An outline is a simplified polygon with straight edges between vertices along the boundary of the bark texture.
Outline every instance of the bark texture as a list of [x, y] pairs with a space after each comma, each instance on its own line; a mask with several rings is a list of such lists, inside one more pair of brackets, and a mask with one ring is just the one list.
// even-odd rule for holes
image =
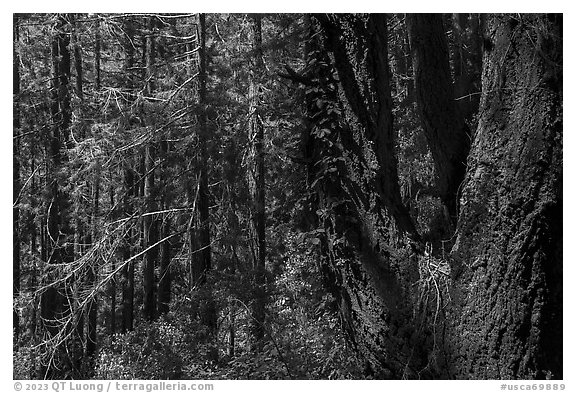
[[489, 18], [486, 37], [494, 47], [485, 53], [480, 118], [468, 164], [469, 168], [463, 193], [463, 207], [459, 218], [458, 235], [452, 254], [457, 275], [452, 296], [455, 303], [449, 321], [450, 371], [454, 377], [491, 378], [500, 379], [562, 377], [562, 15], [501, 15]]
[[197, 211], [194, 213], [198, 215], [195, 231], [190, 235], [194, 238], [191, 240], [192, 264], [192, 279], [193, 285], [198, 286], [203, 285], [206, 281], [206, 275], [211, 267], [211, 251], [209, 211], [208, 168], [207, 139], [208, 139], [207, 106], [207, 70], [206, 35], [206, 14], [198, 14], [199, 26], [197, 32], [199, 38], [198, 47], [199, 66], [198, 73], [199, 80], [198, 87], [198, 97], [200, 109], [197, 116], [199, 129], [198, 128], [199, 151], [195, 153], [197, 169], [199, 171], [197, 203]]
[[[134, 315], [134, 275], [135, 271], [134, 261], [131, 261], [122, 268], [122, 316], [121, 331], [124, 333], [133, 329]], [[130, 218], [134, 213], [134, 199], [138, 196], [134, 170], [135, 166], [134, 157], [132, 153], [129, 154], [123, 167], [123, 187], [122, 210], [125, 216]], [[126, 36], [122, 43], [125, 54], [124, 71], [128, 79], [127, 84], [129, 90], [133, 95], [134, 83], [133, 84], [132, 70], [134, 65], [135, 49], [133, 45], [134, 31], [132, 20], [126, 20], [124, 23], [124, 29]], [[134, 230], [131, 225], [125, 232], [123, 242], [121, 248], [121, 256], [123, 261], [127, 261], [132, 255], [134, 240]], [[128, 120], [126, 118], [126, 127], [129, 129], [132, 123], [132, 116], [130, 112]], [[128, 101], [132, 104], [133, 100]]]
[[250, 66], [249, 83], [249, 126], [248, 135], [250, 142], [250, 162], [248, 170], [248, 184], [250, 191], [251, 201], [252, 229], [254, 241], [254, 260], [253, 264], [254, 276], [254, 304], [252, 310], [253, 323], [252, 332], [254, 340], [258, 343], [264, 336], [265, 306], [265, 263], [266, 259], [265, 214], [265, 174], [264, 151], [264, 128], [261, 105], [261, 76], [265, 72], [262, 47], [262, 19], [260, 15], [254, 14], [252, 22], [252, 48], [253, 54]]
[[[19, 138], [15, 138], [13, 144], [13, 242], [13, 301], [17, 299], [20, 293], [20, 211], [18, 198], [20, 193], [21, 186], [20, 181], [20, 167]], [[19, 39], [18, 14], [14, 14], [13, 19], [13, 42], [14, 46], [13, 59], [13, 136], [19, 135], [21, 126], [20, 115], [20, 59], [16, 49]], [[13, 329], [15, 341], [20, 335], [19, 313], [14, 303], [13, 306]]]
[[[481, 378], [485, 379], [562, 378], [562, 55], [561, 16], [530, 15], [519, 18], [508, 15], [491, 16], [487, 24], [490, 43], [485, 50], [480, 120], [468, 161], [456, 242], [451, 254], [440, 254], [429, 245], [423, 247], [398, 197], [386, 56], [386, 36], [384, 16], [375, 15], [316, 16], [324, 33], [316, 49], [311, 49], [306, 78], [315, 88], [306, 89], [306, 112], [309, 128], [305, 138], [306, 155], [310, 158], [310, 181], [315, 190], [323, 258], [321, 266], [329, 288], [337, 300], [344, 327], [366, 362], [367, 371], [380, 378]], [[452, 131], [433, 127], [436, 147], [443, 155], [437, 162], [446, 175], [453, 194], [456, 183], [446, 173], [454, 174], [457, 160], [466, 160], [467, 148], [450, 117], [455, 111], [439, 108], [438, 118]], [[439, 75], [423, 78], [422, 65], [414, 64], [424, 82], [437, 81]], [[420, 84], [421, 95], [439, 86]], [[448, 105], [452, 95], [437, 98]], [[428, 96], [425, 101], [436, 106]]]
[[[66, 187], [67, 178], [60, 173], [65, 158], [64, 151], [68, 144], [68, 135], [71, 119], [70, 94], [69, 90], [70, 72], [70, 53], [69, 48], [70, 40], [68, 32], [69, 24], [63, 15], [57, 15], [55, 23], [55, 34], [52, 40], [51, 47], [52, 66], [51, 95], [51, 115], [52, 121], [47, 150], [50, 161], [48, 165], [47, 193], [48, 199], [46, 203], [47, 214], [46, 235], [46, 250], [45, 257], [48, 264], [55, 265], [68, 263], [73, 255], [71, 247], [73, 243], [70, 238], [71, 232], [69, 220], [70, 201], [68, 195], [63, 191]], [[49, 330], [55, 332], [54, 321], [64, 310], [65, 295], [56, 286], [51, 286], [42, 294], [41, 305], [41, 314]]]
[[[306, 95], [307, 116], [310, 126], [306, 140], [306, 154], [310, 159], [310, 183], [317, 191], [317, 209], [324, 255], [321, 266], [329, 288], [337, 300], [343, 324], [351, 341], [366, 361], [366, 372], [378, 378], [399, 378], [412, 373], [409, 366], [415, 345], [410, 345], [415, 337], [410, 323], [412, 302], [408, 288], [417, 278], [416, 259], [403, 254], [409, 247], [407, 234], [418, 244], [418, 236], [407, 210], [401, 201], [397, 175], [387, 57], [387, 39], [385, 15], [345, 15], [331, 16], [317, 15], [325, 35], [310, 50], [308, 79], [318, 84], [319, 89], [309, 89]], [[326, 56], [323, 46], [328, 48], [330, 56]]]
[[[143, 311], [144, 317], [151, 322], [156, 316], [156, 298], [157, 292], [155, 276], [155, 268], [158, 263], [159, 249], [157, 245], [159, 235], [158, 232], [158, 220], [156, 214], [149, 214], [143, 218], [144, 240], [144, 244], [148, 251], [144, 254], [143, 269], [143, 275], [144, 297]], [[145, 150], [144, 165], [145, 171], [144, 194], [147, 212], [152, 213], [158, 210], [156, 198], [155, 174], [156, 162], [156, 142], [154, 140], [147, 143]], [[153, 32], [154, 30], [154, 22], [151, 16], [148, 21], [149, 32], [146, 38], [146, 92], [151, 96], [154, 90], [154, 79], [155, 49]]]

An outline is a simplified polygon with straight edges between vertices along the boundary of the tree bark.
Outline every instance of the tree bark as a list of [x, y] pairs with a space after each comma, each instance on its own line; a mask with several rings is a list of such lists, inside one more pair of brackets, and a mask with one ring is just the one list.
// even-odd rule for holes
[[[97, 335], [98, 297], [95, 295], [92, 300], [88, 304], [88, 322], [86, 342], [86, 355], [90, 358], [94, 356], [96, 351]], [[92, 228], [90, 228], [92, 233], [92, 239], [98, 239], [99, 231], [97, 218], [99, 213], [99, 190], [100, 186], [99, 177], [100, 173], [96, 173], [92, 192]], [[97, 275], [97, 261], [89, 269], [87, 279], [89, 287], [93, 287], [95, 283]]]
[[[146, 320], [151, 321], [155, 319], [156, 315], [156, 294], [155, 269], [158, 259], [158, 246], [153, 246], [158, 240], [158, 224], [156, 215], [148, 215], [143, 218], [144, 224], [144, 243], [146, 248], [152, 247], [144, 254], [144, 265], [143, 269], [144, 281], [144, 298], [143, 313]], [[148, 143], [145, 152], [145, 174], [144, 195], [146, 203], [146, 211], [149, 213], [157, 211], [155, 180], [155, 172], [156, 150], [155, 143], [152, 141]], [[151, 17], [147, 21], [148, 33], [146, 37], [146, 90], [148, 95], [151, 96], [154, 90], [154, 73], [155, 52], [153, 30], [154, 32], [154, 23]]]
[[[49, 337], [54, 337], [64, 329], [61, 322], [71, 317], [68, 301], [70, 282], [57, 282], [60, 276], [58, 267], [73, 262], [73, 234], [70, 223], [70, 197], [67, 190], [69, 179], [62, 173], [67, 160], [65, 150], [71, 147], [68, 135], [71, 123], [72, 114], [70, 102], [70, 77], [71, 62], [69, 46], [70, 42], [70, 23], [65, 14], [54, 15], [54, 34], [51, 40], [52, 76], [50, 90], [50, 105], [51, 125], [48, 137], [48, 155], [46, 182], [46, 211], [45, 252], [48, 284], [52, 284], [42, 293], [40, 307], [44, 330]], [[47, 364], [43, 364], [41, 371], [45, 376], [54, 377], [73, 370], [75, 353], [70, 356], [58, 356], [64, 354], [64, 346], [69, 342], [68, 338], [59, 342], [54, 350], [57, 355], [51, 358]], [[73, 327], [67, 324], [67, 330]], [[64, 334], [68, 336], [68, 330]]]
[[[51, 108], [52, 124], [49, 142], [48, 154], [51, 161], [48, 166], [49, 170], [47, 182], [47, 199], [46, 252], [47, 263], [54, 265], [69, 263], [72, 256], [69, 219], [69, 205], [68, 196], [64, 190], [66, 178], [58, 176], [64, 161], [62, 150], [67, 148], [68, 142], [68, 135], [71, 119], [71, 113], [69, 89], [70, 68], [69, 36], [67, 32], [68, 22], [64, 15], [57, 15], [56, 20], [56, 31], [52, 41], [52, 71], [53, 75], [51, 89]], [[44, 292], [42, 297], [41, 314], [49, 331], [54, 332], [54, 320], [62, 314], [65, 299], [57, 288], [52, 286]]]
[[[131, 261], [122, 268], [122, 318], [121, 329], [122, 333], [133, 330], [134, 310], [134, 261]], [[134, 179], [135, 177], [133, 164], [134, 160], [133, 154], [129, 152], [122, 170], [123, 172], [123, 193], [122, 208], [125, 218], [131, 217], [134, 212], [133, 201], [138, 195]], [[125, 54], [124, 71], [127, 77], [127, 87], [132, 97], [134, 86], [132, 75], [134, 64], [134, 48], [133, 44], [134, 32], [132, 21], [128, 19], [124, 21], [124, 30], [126, 33], [126, 39], [122, 42]], [[134, 232], [131, 226], [126, 229], [121, 250], [122, 259], [124, 263], [131, 258], [134, 239]], [[127, 128], [131, 127], [132, 121], [132, 117], [130, 112], [125, 122]], [[129, 99], [130, 106], [133, 104], [133, 100]]]
[[[92, 300], [88, 303], [88, 319], [86, 343], [86, 354], [88, 358], [92, 358], [96, 354], [97, 336], [98, 297], [94, 296]], [[99, 202], [100, 174], [97, 170], [94, 174], [92, 194], [92, 213], [91, 218], [92, 222], [91, 232], [92, 242], [98, 239], [99, 231], [98, 226]], [[95, 46], [95, 60], [94, 67], [96, 76], [95, 79], [95, 89], [97, 92], [100, 88], [100, 69], [101, 65], [100, 63], [101, 55], [100, 51], [101, 47], [100, 42], [100, 22], [96, 21]], [[95, 263], [88, 269], [87, 280], [89, 286], [94, 286], [97, 275], [97, 263]]]
[[265, 180], [264, 151], [264, 128], [261, 105], [261, 77], [265, 71], [264, 67], [262, 45], [262, 26], [261, 15], [254, 13], [252, 23], [252, 53], [249, 76], [249, 127], [248, 138], [250, 142], [250, 162], [248, 172], [248, 182], [251, 198], [252, 232], [255, 239], [253, 268], [254, 272], [254, 300], [252, 312], [252, 333], [255, 343], [259, 343], [264, 336], [265, 310], [266, 295], [265, 278], [266, 245], [265, 230]]
[[382, 14], [373, 14], [369, 16], [343, 15], [335, 16], [316, 16], [325, 31], [326, 40], [325, 44], [330, 53], [337, 74], [338, 90], [338, 100], [342, 103], [343, 115], [348, 127], [359, 132], [350, 139], [342, 141], [358, 152], [365, 146], [373, 146], [365, 162], [347, 166], [352, 172], [349, 177], [361, 182], [368, 182], [375, 190], [378, 201], [357, 201], [363, 206], [360, 210], [369, 210], [368, 204], [376, 203], [389, 212], [400, 230], [418, 238], [414, 225], [401, 199], [398, 181], [397, 160], [394, 151], [393, 117], [391, 109], [390, 76], [388, 61], [386, 17]]
[[411, 325], [411, 284], [417, 280], [417, 261], [408, 254], [412, 246], [420, 247], [419, 235], [401, 199], [397, 171], [388, 67], [386, 17], [380, 14], [366, 15], [316, 15], [324, 35], [314, 33], [308, 66], [311, 80], [318, 80], [319, 88], [306, 90], [306, 115], [310, 128], [306, 140], [306, 155], [310, 160], [308, 181], [317, 192], [317, 216], [319, 224], [322, 254], [321, 269], [329, 290], [337, 299], [342, 323], [350, 341], [365, 361], [366, 373], [378, 378], [402, 378], [412, 366], [413, 350], [420, 342], [410, 342], [415, 330]]
[[451, 357], [450, 371], [454, 377], [473, 376], [477, 378], [501, 379], [562, 378], [562, 77], [562, 15], [531, 15], [498, 15], [490, 17], [487, 23], [486, 38], [492, 49], [485, 52], [480, 117], [473, 144], [463, 194], [463, 205], [459, 220], [456, 243], [452, 253], [456, 278], [452, 296], [454, 306], [448, 321], [449, 346]]
[[371, 130], [370, 113], [360, 117], [364, 108], [371, 108], [369, 97], [379, 97], [375, 102], [386, 103], [386, 97], [366, 94], [372, 90], [388, 94], [390, 89], [375, 90], [380, 78], [387, 79], [385, 60], [377, 67], [372, 66], [378, 54], [386, 53], [378, 43], [385, 42], [385, 32], [377, 33], [384, 24], [378, 15], [317, 16], [323, 27], [325, 40], [319, 46], [328, 49], [329, 59], [322, 58], [322, 50], [312, 51], [317, 58], [309, 64], [310, 77], [320, 88], [306, 90], [306, 112], [310, 127], [307, 146], [312, 184], [316, 191], [322, 253], [321, 268], [329, 288], [338, 301], [342, 322], [351, 342], [366, 361], [366, 372], [380, 378], [474, 378], [499, 379], [562, 378], [562, 15], [490, 16], [488, 24], [480, 117], [468, 165], [454, 247], [450, 255], [437, 256], [429, 245], [424, 251], [418, 242], [410, 249], [404, 236], [394, 230], [393, 209], [386, 209], [392, 198], [371, 199], [395, 187], [377, 187], [376, 178], [366, 175], [370, 162], [385, 163], [384, 156], [376, 154], [381, 143], [394, 145], [381, 130], [377, 139]]
[[[109, 322], [107, 326], [107, 331], [108, 335], [112, 336], [116, 331], [116, 295], [117, 289], [116, 280], [116, 276], [114, 273], [116, 270], [116, 260], [114, 255], [110, 262], [110, 273], [112, 276], [108, 284], [107, 292], [110, 299], [110, 307]], [[109, 188], [110, 205], [111, 217], [114, 218], [116, 216], [115, 211], [115, 194], [114, 187], [111, 182]], [[112, 179], [114, 174], [111, 174]]]
[[208, 162], [207, 145], [208, 132], [207, 125], [207, 76], [206, 29], [206, 14], [198, 14], [199, 28], [198, 32], [199, 40], [199, 74], [198, 95], [200, 111], [198, 115], [199, 129], [199, 168], [200, 174], [199, 181], [198, 202], [199, 224], [199, 244], [201, 249], [197, 260], [198, 266], [197, 270], [198, 274], [194, 281], [201, 285], [206, 282], [206, 274], [211, 267], [211, 256], [210, 233], [209, 209], [208, 170], [207, 166]]
[[[160, 247], [160, 267], [158, 289], [158, 314], [168, 314], [171, 297], [171, 274], [170, 270], [171, 260], [171, 243], [165, 240]], [[161, 186], [164, 192], [161, 198], [162, 210], [166, 211], [170, 208], [169, 197], [169, 188], [166, 176], [167, 168], [162, 164], [161, 171]], [[170, 223], [171, 219], [169, 214], [164, 214], [162, 225], [160, 229], [160, 237], [164, 239], [170, 236], [171, 227]], [[161, 159], [166, 159], [168, 152], [168, 141], [164, 139], [161, 143], [161, 151], [162, 155]]]
[[[14, 138], [13, 141], [13, 303], [13, 322], [14, 342], [18, 340], [20, 333], [19, 313], [15, 303], [20, 294], [20, 212], [18, 199], [20, 194], [20, 167], [19, 138]], [[16, 48], [19, 41], [19, 15], [14, 13], [13, 18], [13, 121], [13, 137], [16, 137], [20, 132], [21, 125], [20, 116], [20, 61], [19, 54]]]

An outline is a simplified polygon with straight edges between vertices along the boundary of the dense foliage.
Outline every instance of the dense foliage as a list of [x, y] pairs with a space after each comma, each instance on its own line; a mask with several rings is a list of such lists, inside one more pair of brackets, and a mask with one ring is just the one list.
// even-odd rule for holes
[[[450, 377], [446, 321], [458, 296], [456, 263], [449, 255], [463, 224], [458, 221], [469, 153], [480, 126], [479, 115], [483, 55], [491, 51], [484, 36], [488, 15], [471, 14], [422, 15], [168, 14], [14, 14], [14, 202], [14, 379], [325, 379]], [[547, 61], [558, 62], [555, 51]], [[540, 34], [537, 39], [556, 39]]]

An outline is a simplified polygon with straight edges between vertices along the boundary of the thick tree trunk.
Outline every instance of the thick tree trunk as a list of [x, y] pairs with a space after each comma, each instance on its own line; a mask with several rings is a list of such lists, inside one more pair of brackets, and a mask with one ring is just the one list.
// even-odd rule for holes
[[450, 371], [454, 377], [495, 378], [562, 378], [562, 97], [562, 15], [500, 15], [489, 18], [486, 37], [489, 48], [484, 55], [483, 86], [479, 124], [474, 139], [463, 194], [463, 205], [459, 220], [456, 243], [452, 253], [455, 260], [453, 268], [457, 276], [452, 294], [454, 304], [448, 320], [448, 342], [451, 358]]
[[255, 14], [252, 21], [252, 49], [253, 53], [249, 76], [249, 127], [248, 138], [250, 142], [250, 165], [248, 171], [248, 183], [251, 199], [252, 229], [254, 240], [254, 260], [253, 264], [254, 274], [254, 300], [252, 312], [252, 332], [253, 338], [256, 343], [260, 342], [264, 336], [265, 308], [266, 297], [265, 278], [266, 245], [265, 232], [265, 177], [264, 154], [264, 127], [261, 109], [261, 77], [264, 72], [262, 45], [262, 28], [261, 15]]
[[[410, 244], [419, 247], [419, 237], [406, 208], [402, 205], [397, 174], [387, 56], [387, 36], [385, 15], [360, 15], [316, 16], [324, 31], [324, 39], [319, 42], [312, 41], [309, 79], [319, 81], [320, 89], [308, 89], [306, 96], [307, 116], [310, 126], [305, 154], [310, 158], [310, 182], [318, 192], [317, 210], [321, 233], [323, 256], [321, 267], [329, 288], [338, 301], [343, 326], [355, 348], [360, 352], [366, 363], [366, 372], [380, 378], [399, 378], [413, 375], [410, 370], [418, 356], [419, 346], [412, 338], [415, 329], [411, 325], [411, 284], [417, 280], [416, 259], [409, 256]], [[322, 46], [328, 49], [329, 59], [322, 50]]]
[[[376, 204], [390, 213], [399, 229], [417, 238], [416, 230], [407, 210], [402, 204], [398, 182], [397, 160], [394, 151], [393, 119], [391, 110], [390, 81], [388, 58], [386, 17], [382, 14], [373, 14], [369, 16], [346, 15], [332, 16], [317, 16], [325, 32], [326, 41], [325, 45], [330, 52], [338, 78], [338, 88], [336, 92], [342, 105], [343, 117], [349, 128], [358, 133], [343, 135], [343, 143], [358, 155], [367, 154], [362, 162], [350, 163], [346, 166], [350, 172], [348, 177], [356, 182], [368, 184], [375, 190], [376, 200], [355, 201], [359, 207], [359, 211], [366, 212], [372, 209], [367, 205]], [[354, 193], [355, 185], [348, 185], [350, 193]], [[360, 151], [365, 147], [371, 146], [370, 150], [365, 152]]]
[[[380, 16], [318, 16], [324, 29], [330, 61], [322, 58], [321, 51], [312, 51], [320, 57], [309, 63], [310, 77], [322, 88], [306, 90], [307, 115], [310, 125], [307, 147], [313, 185], [317, 192], [323, 256], [322, 269], [330, 290], [337, 297], [342, 320], [350, 339], [366, 361], [367, 371], [380, 378], [562, 378], [562, 89], [562, 59], [561, 16], [493, 16], [488, 23], [489, 50], [484, 58], [483, 89], [479, 126], [475, 136], [464, 188], [456, 242], [451, 255], [438, 255], [427, 245], [425, 254], [417, 240], [412, 250], [402, 245], [407, 242], [393, 226], [404, 229], [401, 204], [394, 206], [394, 183], [385, 188], [377, 183], [378, 174], [387, 173], [380, 181], [396, 182], [389, 174], [394, 166], [383, 156], [393, 157], [392, 147], [384, 155], [381, 146], [394, 146], [390, 134], [372, 129], [371, 116], [379, 111], [370, 105], [369, 97], [377, 97], [382, 121], [390, 116], [386, 105], [389, 88], [376, 89], [377, 84], [388, 79], [386, 62], [373, 66], [385, 49], [378, 45], [386, 40]], [[389, 170], [368, 169], [376, 163]], [[331, 79], [335, 68], [337, 80]], [[375, 201], [374, 195], [385, 195]]]
[[458, 192], [466, 171], [466, 160], [469, 150], [470, 140], [468, 134], [468, 129], [454, 101], [454, 92], [450, 69], [448, 48], [441, 14], [407, 14], [406, 19], [411, 39], [415, 80], [416, 101], [420, 119], [435, 165], [439, 195], [450, 216], [452, 221], [456, 221], [458, 209]]

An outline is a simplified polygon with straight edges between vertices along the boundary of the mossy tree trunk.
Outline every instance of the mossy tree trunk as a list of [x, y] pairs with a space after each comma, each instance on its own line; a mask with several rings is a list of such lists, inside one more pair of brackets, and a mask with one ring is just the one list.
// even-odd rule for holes
[[[380, 378], [562, 378], [562, 60], [561, 15], [491, 16], [487, 23], [487, 36], [491, 43], [485, 49], [479, 126], [474, 136], [464, 184], [453, 252], [440, 256], [422, 244], [399, 197], [394, 152], [384, 16], [378, 15], [315, 16], [324, 33], [319, 39], [315, 60], [308, 62], [307, 77], [310, 84], [305, 97], [309, 130], [305, 138], [311, 184], [315, 190], [323, 258], [322, 267], [328, 286], [338, 302], [344, 328], [366, 362], [367, 371]], [[453, 147], [455, 154], [467, 155], [466, 145]]]

